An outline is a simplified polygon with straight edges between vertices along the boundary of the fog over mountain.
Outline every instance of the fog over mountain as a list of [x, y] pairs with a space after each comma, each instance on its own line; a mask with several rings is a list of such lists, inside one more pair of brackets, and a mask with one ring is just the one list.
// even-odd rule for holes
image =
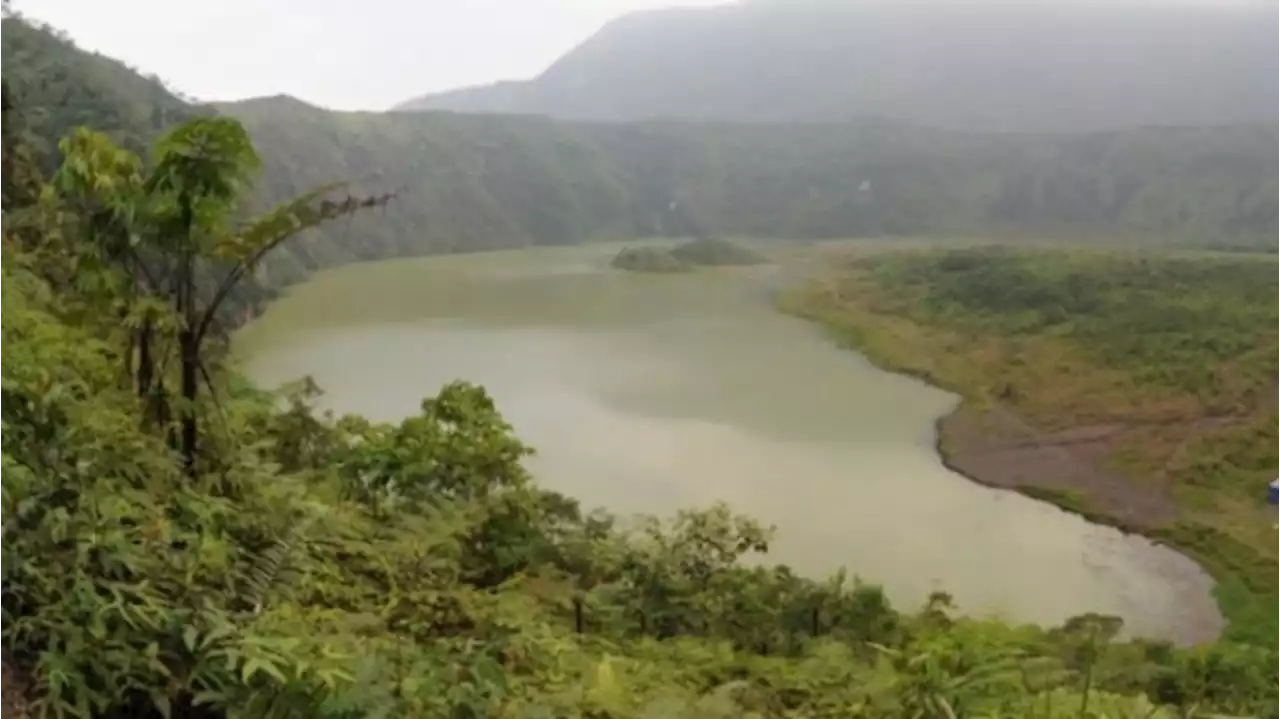
[[1275, 2], [968, 2], [906, 3], [759, 0], [722, 6], [646, 11], [626, 15], [608, 24], [534, 78], [423, 96], [401, 104], [398, 109], [541, 114], [559, 118], [613, 121], [661, 119], [764, 121], [804, 121], [880, 117], [955, 129], [1007, 131], [1083, 131], [1153, 125], [1213, 125], [1275, 120], [1278, 102], [1277, 28], [1280, 18]]

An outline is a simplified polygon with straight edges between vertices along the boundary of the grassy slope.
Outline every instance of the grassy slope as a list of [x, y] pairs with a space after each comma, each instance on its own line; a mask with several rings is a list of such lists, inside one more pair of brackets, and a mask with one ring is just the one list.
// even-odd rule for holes
[[[961, 394], [965, 402], [941, 424], [941, 447], [953, 463], [979, 481], [1016, 488], [1100, 520], [1163, 539], [1196, 557], [1221, 581], [1219, 597], [1234, 634], [1275, 642], [1277, 548], [1272, 510], [1264, 505], [1264, 491], [1276, 472], [1277, 278], [1275, 261], [1251, 258], [1224, 259], [1125, 254], [959, 250], [857, 258], [841, 260], [829, 277], [783, 297], [785, 309], [827, 325], [842, 340], [889, 368], [914, 374]], [[1048, 456], [1021, 449], [1029, 441]], [[1009, 458], [1020, 451], [1022, 466], [1011, 466]]]

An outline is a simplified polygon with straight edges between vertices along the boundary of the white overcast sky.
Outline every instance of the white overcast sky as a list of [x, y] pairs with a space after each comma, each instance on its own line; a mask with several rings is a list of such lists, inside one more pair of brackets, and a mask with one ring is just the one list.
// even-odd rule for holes
[[[171, 88], [203, 100], [231, 100], [282, 93], [328, 108], [379, 110], [421, 94], [505, 79], [528, 79], [615, 17], [649, 7], [725, 5], [729, 0], [12, 0], [13, 9], [66, 31], [82, 47], [120, 59], [144, 72], [160, 75]], [[1277, 0], [1033, 0], [1038, 2], [1149, 3], [1196, 2], [1226, 8]], [[858, 0], [886, 2], [960, 2], [966, 0]]]
[[329, 108], [381, 110], [415, 95], [504, 79], [526, 79], [538, 73], [613, 17], [643, 8], [724, 4], [724, 0], [211, 0], [13, 0], [12, 9], [66, 31], [81, 47], [115, 57], [145, 72], [158, 74], [174, 89], [203, 100], [228, 100], [283, 93]]

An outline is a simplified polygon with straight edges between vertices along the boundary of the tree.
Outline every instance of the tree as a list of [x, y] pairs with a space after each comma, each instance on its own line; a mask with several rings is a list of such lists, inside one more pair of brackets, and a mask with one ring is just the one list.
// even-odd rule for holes
[[[138, 310], [137, 329], [130, 339], [129, 364], [137, 348], [136, 389], [151, 406], [150, 419], [163, 424], [170, 415], [157, 332], [172, 327], [178, 363], [178, 430], [176, 441], [189, 476], [196, 474], [199, 439], [198, 398], [200, 382], [209, 378], [204, 349], [221, 307], [267, 253], [291, 237], [329, 220], [388, 203], [392, 195], [330, 198], [346, 186], [341, 183], [322, 186], [246, 222], [234, 223], [238, 203], [261, 164], [248, 135], [238, 121], [224, 116], [190, 120], [174, 128], [156, 144], [156, 164], [144, 178], [139, 173], [142, 163], [135, 155], [114, 145], [106, 135], [82, 129], [61, 144], [64, 159], [54, 181], [65, 202], [73, 205], [87, 224], [86, 235], [93, 254], [127, 276], [131, 309]], [[207, 274], [218, 278], [211, 288], [202, 287], [201, 278]], [[161, 306], [171, 314], [167, 318], [158, 313]]]
[[0, 131], [3, 137], [3, 156], [1, 174], [3, 187], [2, 202], [6, 211], [16, 206], [28, 205], [35, 201], [40, 183], [37, 160], [25, 137], [25, 124], [18, 108], [13, 101], [8, 82], [4, 81], [0, 83], [0, 109], [3, 113], [3, 121], [0, 125]]

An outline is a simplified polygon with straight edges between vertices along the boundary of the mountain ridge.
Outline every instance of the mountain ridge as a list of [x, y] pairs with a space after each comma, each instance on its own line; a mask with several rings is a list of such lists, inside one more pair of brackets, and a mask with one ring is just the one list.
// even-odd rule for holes
[[543, 116], [430, 112], [336, 112], [281, 94], [229, 103], [191, 105], [121, 64], [86, 53], [46, 30], [4, 20], [4, 79], [20, 110], [41, 120], [27, 129], [43, 147], [42, 166], [55, 166], [58, 134], [82, 123], [105, 130], [130, 147], [145, 148], [166, 125], [207, 111], [231, 115], [246, 125], [263, 160], [263, 171], [247, 209], [260, 210], [319, 185], [346, 180], [357, 193], [401, 192], [386, 210], [310, 232], [268, 256], [258, 275], [264, 287], [275, 288], [304, 279], [318, 269], [352, 261], [650, 236], [750, 236], [813, 239], [919, 234], [1121, 236], [1200, 246], [1270, 248], [1277, 230], [1277, 122], [1222, 127], [1134, 129], [1083, 134], [993, 133], [932, 128], [884, 119], [773, 123], [672, 120], [637, 123], [562, 121]]
[[393, 110], [445, 109], [466, 112], [541, 114], [569, 120], [638, 121], [656, 119], [743, 120], [756, 122], [842, 120], [876, 115], [940, 128], [997, 131], [1087, 132], [1136, 126], [1229, 124], [1275, 120], [1279, 101], [1276, 27], [1280, 17], [1276, 7], [1250, 4], [1226, 10], [1194, 5], [1096, 7], [1053, 4], [998, 5], [990, 2], [935, 6], [811, 2], [798, 4], [760, 3], [639, 11], [611, 21], [531, 80], [502, 82], [412, 98]]

